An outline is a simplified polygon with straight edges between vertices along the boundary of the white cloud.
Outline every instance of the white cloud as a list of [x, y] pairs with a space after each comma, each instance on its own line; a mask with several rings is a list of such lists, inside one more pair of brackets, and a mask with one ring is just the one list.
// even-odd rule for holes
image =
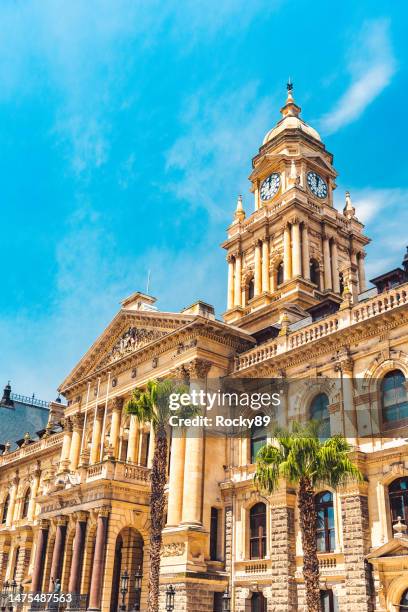
[[385, 19], [366, 22], [356, 40], [351, 42], [347, 69], [350, 76], [351, 82], [346, 91], [337, 102], [332, 110], [321, 118], [320, 123], [321, 129], [327, 134], [335, 132], [359, 118], [365, 110], [381, 93], [390, 83], [396, 69], [396, 62], [393, 54], [389, 31], [389, 22]]
[[180, 179], [168, 185], [169, 189], [175, 193], [177, 197], [189, 203], [190, 207], [204, 207], [212, 217], [227, 221], [232, 219], [236, 198], [238, 194], [243, 192], [247, 212], [253, 212], [253, 198], [248, 194], [249, 184], [247, 178], [251, 170], [249, 160], [256, 154], [265, 133], [273, 121], [272, 112], [275, 107], [270, 99], [259, 95], [257, 83], [250, 83], [237, 91], [219, 96], [215, 92], [197, 92], [195, 96], [185, 101], [183, 119], [185, 125], [184, 134], [176, 140], [167, 154], [167, 165], [168, 169], [179, 173]]

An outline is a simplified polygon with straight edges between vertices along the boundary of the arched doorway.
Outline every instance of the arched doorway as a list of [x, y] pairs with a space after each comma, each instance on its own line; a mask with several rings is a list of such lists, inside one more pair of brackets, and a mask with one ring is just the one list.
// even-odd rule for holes
[[267, 601], [263, 594], [258, 592], [257, 593], [253, 593], [251, 600], [251, 612], [267, 612]]
[[115, 552], [115, 557], [112, 582], [110, 612], [116, 612], [123, 601], [120, 591], [121, 577], [126, 570], [129, 576], [128, 589], [125, 599], [126, 610], [134, 610], [136, 601], [138, 594], [135, 587], [135, 578], [138, 572], [142, 571], [143, 561], [143, 539], [140, 533], [135, 529], [130, 527], [126, 527], [120, 531], [116, 539]]
[[403, 594], [401, 598], [399, 608], [401, 612], [408, 612], [408, 589], [406, 589]]

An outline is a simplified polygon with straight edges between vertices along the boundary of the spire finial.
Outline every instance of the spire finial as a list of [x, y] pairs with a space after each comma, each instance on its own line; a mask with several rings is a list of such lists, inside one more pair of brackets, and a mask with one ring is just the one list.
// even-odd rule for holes
[[352, 204], [351, 196], [349, 191], [346, 191], [345, 196], [345, 205], [343, 210], [343, 214], [349, 219], [354, 217], [355, 215], [355, 209]]
[[281, 110], [281, 113], [284, 117], [289, 116], [298, 116], [301, 111], [300, 107], [296, 105], [293, 96], [293, 82], [290, 76], [286, 86], [287, 92], [287, 96], [286, 101], [284, 106]]
[[245, 218], [245, 212], [243, 208], [243, 204], [242, 195], [239, 195], [237, 201], [236, 209], [235, 212], [234, 216], [236, 221], [243, 221]]

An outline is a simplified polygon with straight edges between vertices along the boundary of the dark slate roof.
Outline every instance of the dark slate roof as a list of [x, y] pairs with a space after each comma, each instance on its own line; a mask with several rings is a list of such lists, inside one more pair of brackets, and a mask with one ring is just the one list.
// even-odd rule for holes
[[32, 398], [11, 394], [8, 403], [0, 402], [0, 444], [4, 445], [6, 442], [10, 442], [10, 450], [14, 450], [17, 446], [16, 442], [21, 440], [28, 431], [32, 439], [38, 439], [37, 433], [45, 428], [48, 422], [49, 408], [48, 403], [37, 399], [33, 397]]

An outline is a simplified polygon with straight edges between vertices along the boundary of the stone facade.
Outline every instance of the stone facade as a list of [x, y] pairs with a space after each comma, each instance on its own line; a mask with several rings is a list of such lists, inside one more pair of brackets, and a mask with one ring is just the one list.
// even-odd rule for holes
[[[22, 430], [18, 449], [5, 445], [0, 460], [0, 580], [18, 582], [26, 590], [49, 590], [58, 578], [63, 590], [83, 593], [89, 610], [114, 612], [122, 602], [119, 579], [126, 569], [131, 577], [123, 602], [127, 610], [136, 609], [135, 576], [141, 571], [140, 608], [145, 611], [148, 590], [150, 470], [154, 451], [154, 430], [126, 414], [124, 407], [135, 387], [143, 388], [151, 378], [178, 378], [196, 390], [214, 389], [225, 376], [236, 384], [253, 379], [275, 379], [282, 392], [279, 412], [270, 412], [272, 424], [289, 425], [309, 419], [315, 397], [325, 398], [324, 414], [331, 433], [345, 433], [353, 446], [354, 456], [365, 478], [364, 484], [335, 491], [321, 488], [329, 501], [322, 511], [325, 524], [319, 556], [322, 595], [327, 610], [345, 612], [396, 612], [408, 584], [408, 543], [404, 530], [406, 515], [398, 523], [395, 507], [405, 498], [394, 494], [395, 484], [408, 477], [407, 421], [389, 418], [380, 385], [392, 373], [408, 378], [408, 267], [398, 270], [398, 285], [387, 274], [381, 289], [367, 292], [364, 269], [365, 247], [368, 241], [348, 194], [342, 213], [332, 206], [336, 174], [332, 158], [316, 131], [303, 121], [290, 89], [280, 121], [267, 135], [254, 160], [250, 178], [255, 210], [247, 217], [240, 199], [224, 245], [228, 263], [228, 308], [222, 321], [216, 320], [212, 306], [200, 301], [179, 313], [159, 312], [152, 297], [137, 292], [123, 302], [120, 311], [59, 387], [67, 405], [51, 403], [47, 423], [36, 438], [26, 441]], [[161, 574], [161, 611], [165, 608], [165, 588], [171, 583], [176, 589], [175, 612], [218, 612], [227, 587], [233, 612], [286, 612], [305, 609], [301, 541], [295, 489], [284, 483], [273, 495], [262, 496], [253, 484], [255, 431], [243, 431], [241, 436], [210, 435], [206, 426], [172, 437], [169, 467], [167, 522], [163, 535]], [[262, 443], [272, 439], [269, 428]]]

